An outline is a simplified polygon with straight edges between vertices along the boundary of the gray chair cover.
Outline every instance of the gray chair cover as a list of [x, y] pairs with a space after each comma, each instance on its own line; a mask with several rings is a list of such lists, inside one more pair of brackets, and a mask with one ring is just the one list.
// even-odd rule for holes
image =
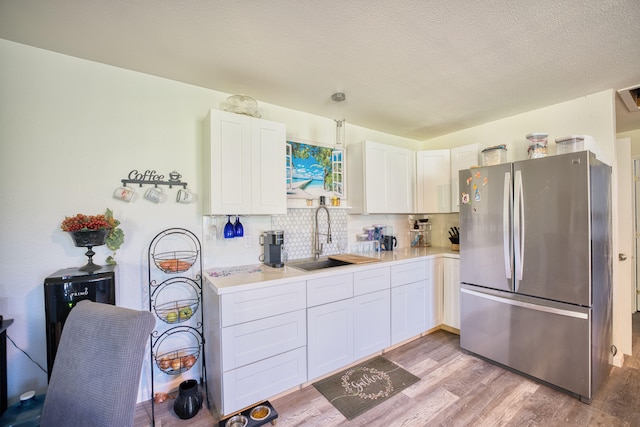
[[41, 427], [73, 426], [100, 426], [109, 427], [132, 426], [145, 350], [151, 332], [155, 325], [155, 317], [150, 312], [133, 310], [85, 300], [78, 303], [71, 311], [65, 323], [54, 363], [41, 418]]

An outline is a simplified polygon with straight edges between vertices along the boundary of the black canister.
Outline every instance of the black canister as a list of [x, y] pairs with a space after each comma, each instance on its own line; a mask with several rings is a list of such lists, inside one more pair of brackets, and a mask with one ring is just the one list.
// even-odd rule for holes
[[174, 411], [177, 416], [182, 419], [189, 419], [195, 416], [201, 408], [203, 400], [202, 394], [199, 390], [197, 381], [193, 379], [182, 382], [179, 386], [179, 391], [174, 403]]

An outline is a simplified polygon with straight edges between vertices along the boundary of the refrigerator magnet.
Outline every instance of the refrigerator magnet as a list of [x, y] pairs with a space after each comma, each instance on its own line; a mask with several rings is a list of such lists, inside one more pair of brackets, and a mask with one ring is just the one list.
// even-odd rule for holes
[[470, 203], [469, 202], [469, 194], [467, 193], [462, 193], [461, 196], [461, 203], [466, 204]]

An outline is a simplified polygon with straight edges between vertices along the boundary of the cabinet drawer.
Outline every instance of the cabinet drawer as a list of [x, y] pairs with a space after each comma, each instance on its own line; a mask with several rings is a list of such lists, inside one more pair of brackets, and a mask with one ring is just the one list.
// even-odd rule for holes
[[305, 281], [297, 282], [251, 290], [221, 295], [221, 326], [225, 327], [241, 323], [294, 311], [306, 308], [306, 290]]
[[424, 259], [420, 261], [412, 262], [391, 266], [391, 287], [399, 286], [419, 281], [428, 279], [428, 268], [427, 263]]
[[222, 416], [227, 415], [264, 400], [306, 382], [307, 378], [306, 373], [306, 347], [302, 347], [225, 373], [223, 375], [224, 388], [223, 393], [223, 406], [220, 410]]
[[307, 282], [307, 307], [311, 307], [324, 304], [331, 302], [353, 297], [353, 274], [338, 275], [309, 280]]
[[306, 309], [228, 327], [222, 329], [222, 367], [224, 372], [300, 347], [306, 346]]
[[361, 295], [387, 289], [390, 287], [390, 267], [383, 267], [381, 268], [376, 268], [354, 273], [354, 295]]

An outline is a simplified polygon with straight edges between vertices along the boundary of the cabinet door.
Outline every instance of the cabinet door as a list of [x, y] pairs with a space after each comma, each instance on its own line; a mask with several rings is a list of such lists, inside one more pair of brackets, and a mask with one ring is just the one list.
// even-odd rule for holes
[[286, 135], [284, 124], [258, 119], [252, 119], [251, 140], [251, 172], [252, 176], [251, 185], [251, 210], [253, 214], [286, 214], [287, 207], [286, 194]]
[[426, 331], [440, 325], [443, 323], [443, 272], [442, 259], [440, 258], [427, 260], [429, 266], [428, 270], [430, 273], [427, 281], [426, 296]]
[[354, 360], [353, 333], [353, 298], [331, 303], [307, 309], [308, 322], [307, 344], [308, 358], [308, 376], [309, 380], [313, 379], [332, 371], [343, 367], [349, 364]]
[[459, 190], [459, 171], [471, 168], [478, 165], [478, 144], [472, 144], [464, 146], [450, 149], [451, 178], [451, 212], [459, 212], [459, 203], [460, 199]]
[[387, 166], [388, 161], [387, 159], [388, 153], [386, 145], [376, 143], [369, 141], [365, 141], [364, 160], [365, 196], [366, 212], [371, 213], [386, 213], [388, 208], [388, 192], [389, 172]]
[[387, 204], [385, 213], [414, 213], [415, 171], [414, 151], [406, 149], [392, 146], [388, 146], [387, 167]]
[[354, 298], [354, 360], [370, 355], [383, 349], [390, 346], [390, 292], [387, 288], [386, 290], [379, 291], [358, 296]]
[[417, 213], [446, 213], [451, 211], [450, 150], [446, 150], [437, 150], [419, 151], [416, 154]]
[[449, 258], [444, 258], [443, 282], [444, 288], [444, 324], [453, 328], [458, 329], [460, 328], [460, 286], [459, 259]]
[[205, 214], [247, 214], [251, 213], [251, 150], [251, 117], [226, 112], [218, 110], [212, 110], [205, 123], [204, 148], [205, 153], [203, 166], [205, 187]]
[[391, 288], [391, 343], [392, 345], [422, 333], [426, 330], [426, 281], [422, 280], [410, 284]]

